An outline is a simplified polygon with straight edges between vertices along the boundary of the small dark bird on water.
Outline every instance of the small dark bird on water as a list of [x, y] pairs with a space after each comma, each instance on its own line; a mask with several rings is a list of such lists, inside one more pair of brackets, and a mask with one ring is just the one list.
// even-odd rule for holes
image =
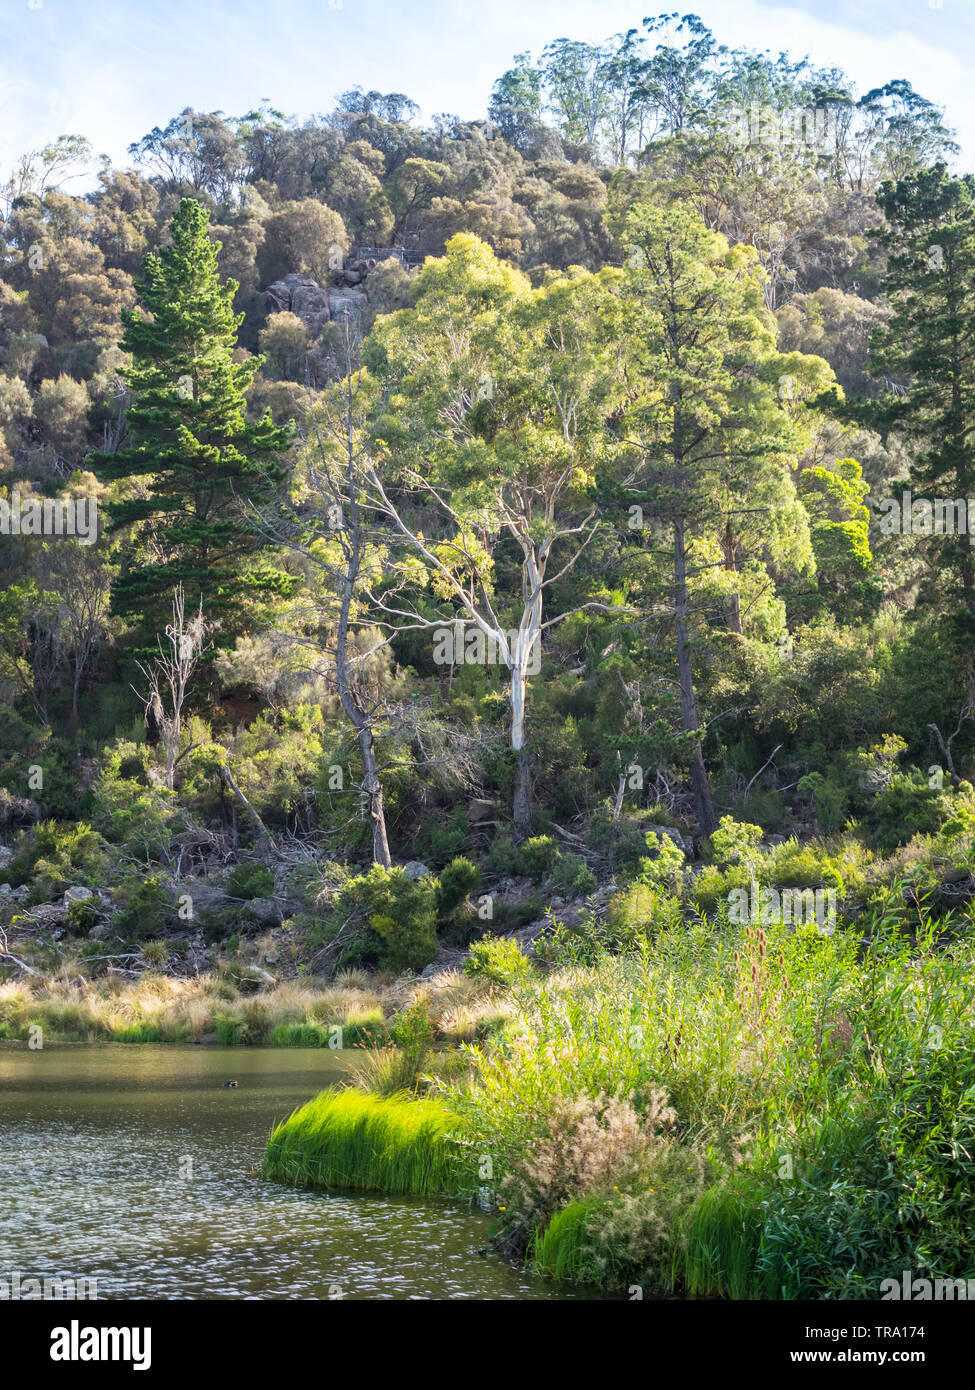
[[222, 1083], [222, 1088], [234, 1088], [238, 1087], [238, 1082], [235, 1080], [229, 1080]]

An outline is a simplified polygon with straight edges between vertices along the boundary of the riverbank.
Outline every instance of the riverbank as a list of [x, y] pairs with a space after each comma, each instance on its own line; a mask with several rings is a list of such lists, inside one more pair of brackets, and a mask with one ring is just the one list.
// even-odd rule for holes
[[188, 980], [145, 969], [137, 978], [19, 978], [0, 985], [0, 1036], [21, 1041], [103, 1041], [226, 1044], [248, 1049], [310, 1047], [345, 1058], [343, 1090], [302, 1105], [271, 1137], [264, 1174], [293, 1185], [350, 1191], [475, 1197], [493, 1209], [492, 1242], [509, 1257], [557, 1279], [676, 1297], [879, 1298], [883, 1281], [909, 1269], [933, 1278], [973, 1278], [975, 1095], [975, 942], [962, 922], [937, 922], [920, 911], [910, 931], [898, 917], [873, 920], [869, 937], [851, 927], [736, 926], [725, 913], [692, 921], [664, 917], [651, 934], [616, 941], [614, 954], [556, 928], [529, 960], [514, 941], [485, 939], [473, 945], [466, 965], [421, 976], [342, 971], [333, 978], [268, 983], [245, 977], [233, 961]]
[[312, 979], [265, 984], [222, 969], [187, 979], [149, 971], [131, 979], [117, 974], [92, 978], [64, 971], [60, 977], [24, 976], [0, 983], [0, 1039], [28, 1041], [34, 1036], [54, 1042], [108, 1042], [326, 1048], [379, 1047], [394, 1042], [400, 1015], [419, 1002], [431, 1008], [438, 1037], [453, 1044], [476, 1040], [505, 1021], [512, 1006], [488, 983], [449, 969], [428, 980], [385, 977], [361, 971], [343, 971], [333, 980]]
[[[297, 1111], [271, 1136], [264, 1172], [292, 1183], [385, 1190], [387, 1172], [443, 1173], [443, 1192], [477, 1191], [494, 1206], [496, 1247], [551, 1276], [680, 1297], [880, 1299], [883, 1282], [910, 1268], [932, 1278], [970, 1278], [975, 1272], [975, 1239], [969, 1217], [975, 1201], [975, 1059], [971, 1047], [975, 978], [972, 941], [942, 937], [932, 923], [910, 939], [893, 929], [865, 944], [853, 933], [700, 927], [661, 931], [651, 953], [516, 978], [506, 992], [512, 1015], [487, 1043], [466, 1045], [467, 1072], [435, 1081], [418, 1072], [411, 1090], [388, 1099], [377, 1127], [372, 1102], [343, 1100], [331, 1091]], [[415, 1105], [440, 1106], [441, 1124], [419, 1124]], [[375, 1065], [376, 1093], [390, 1095], [391, 1083]]]

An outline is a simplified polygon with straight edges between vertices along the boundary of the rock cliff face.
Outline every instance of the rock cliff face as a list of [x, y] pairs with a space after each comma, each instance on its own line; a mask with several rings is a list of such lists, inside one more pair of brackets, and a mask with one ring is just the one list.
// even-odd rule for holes
[[329, 291], [308, 276], [292, 273], [273, 283], [265, 291], [265, 306], [268, 313], [292, 312], [301, 320], [307, 329], [311, 338], [317, 338], [326, 322], [332, 317], [329, 299]]
[[[364, 290], [348, 285], [340, 288], [324, 287], [309, 276], [290, 273], [268, 287], [264, 292], [267, 313], [291, 312], [299, 318], [307, 329], [311, 340], [318, 339], [326, 322], [341, 322], [359, 317], [368, 303], [368, 296]], [[361, 273], [354, 271], [350, 273], [362, 278]]]

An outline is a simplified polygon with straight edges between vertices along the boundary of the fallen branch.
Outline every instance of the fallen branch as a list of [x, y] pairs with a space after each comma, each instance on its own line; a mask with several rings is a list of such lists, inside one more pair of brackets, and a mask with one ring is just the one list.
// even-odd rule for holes
[[30, 966], [8, 951], [4, 949], [0, 954], [0, 966], [5, 966], [8, 962], [16, 966], [21, 970], [31, 975], [40, 977], [41, 972]]
[[273, 853], [278, 857], [277, 845], [259, 815], [241, 790], [228, 765], [224, 764], [220, 768], [219, 773], [222, 781], [232, 790], [254, 822]]

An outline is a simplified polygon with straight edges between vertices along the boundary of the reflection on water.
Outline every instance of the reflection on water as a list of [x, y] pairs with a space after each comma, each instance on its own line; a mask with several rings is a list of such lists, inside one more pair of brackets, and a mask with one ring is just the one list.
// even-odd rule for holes
[[[96, 1278], [99, 1298], [188, 1299], [354, 1299], [562, 1299], [579, 1295], [513, 1270], [493, 1254], [484, 1254], [488, 1224], [483, 1214], [455, 1204], [301, 1191], [262, 1181], [257, 1172], [271, 1125], [342, 1073], [341, 1055], [322, 1050], [267, 1050], [103, 1045], [49, 1047], [39, 1051], [0, 1046], [0, 1276]], [[221, 1089], [226, 1079], [237, 1079], [238, 1088]]]

